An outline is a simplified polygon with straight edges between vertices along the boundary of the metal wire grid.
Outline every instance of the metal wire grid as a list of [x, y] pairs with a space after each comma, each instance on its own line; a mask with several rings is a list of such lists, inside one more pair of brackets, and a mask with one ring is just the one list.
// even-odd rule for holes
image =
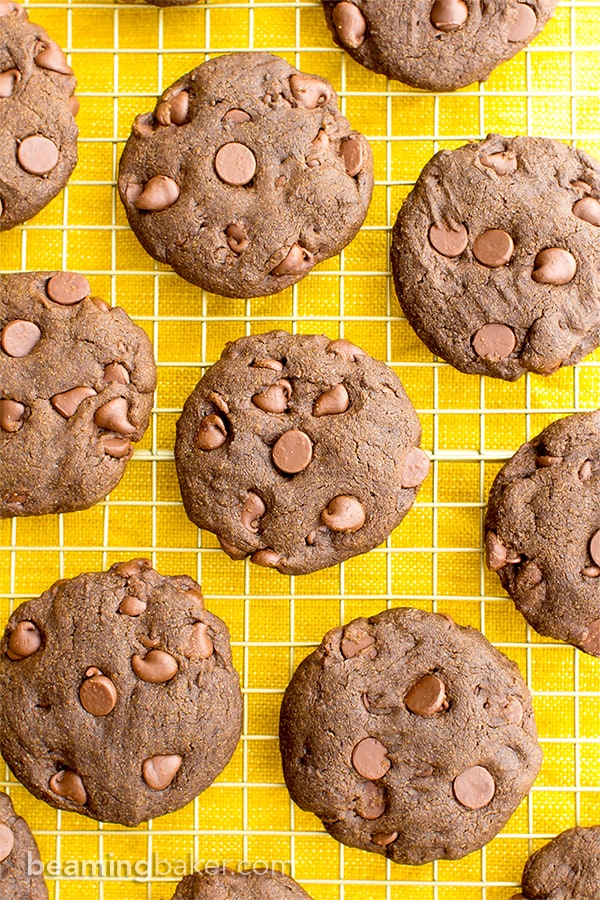
[[[423, 162], [440, 147], [482, 137], [496, 125], [489, 101], [504, 98], [528, 133], [535, 133], [533, 104], [558, 100], [570, 109], [570, 123], [546, 121], [543, 134], [595, 148], [600, 129], [578, 127], [580, 100], [587, 99], [598, 112], [598, 82], [583, 90], [578, 79], [578, 61], [600, 51], [600, 18], [592, 23], [584, 43], [577, 22], [600, 9], [600, 2], [560, 2], [556, 16], [568, 17], [569, 40], [537, 44], [524, 52], [525, 72], [505, 89], [485, 86], [460, 92], [460, 103], [476, 105], [477, 116], [464, 124], [453, 112], [451, 130], [443, 122], [446, 97], [431, 94], [431, 127], [419, 134], [398, 133], [398, 103], [409, 112], [425, 95], [364, 74], [366, 89], [357, 82], [357, 68], [313, 26], [320, 12], [316, 2], [211, 2], [205, 7], [161, 11], [102, 3], [36, 3], [30, 17], [43, 24], [64, 13], [65, 47], [77, 59], [81, 99], [111, 118], [112, 134], [97, 134], [83, 118], [81, 151], [110, 154], [110, 177], [78, 170], [52, 211], [2, 239], [5, 271], [59, 267], [84, 269], [98, 292], [129, 309], [153, 338], [159, 369], [159, 391], [148, 438], [136, 453], [121, 487], [93, 512], [32, 522], [21, 520], [0, 523], [1, 601], [6, 611], [45, 589], [52, 580], [134, 555], [148, 555], [162, 571], [186, 571], [202, 580], [211, 607], [230, 624], [245, 697], [244, 736], [233, 763], [186, 817], [160, 819], [132, 832], [52, 811], [33, 800], [5, 773], [4, 785], [33, 824], [45, 857], [60, 861], [93, 844], [99, 861], [118, 857], [130, 836], [150, 869], [157, 846], [171, 854], [191, 852], [194, 859], [289, 859], [292, 873], [317, 900], [474, 899], [503, 900], [512, 894], [528, 851], [563, 828], [600, 821], [595, 773], [598, 736], [592, 725], [599, 695], [593, 663], [571, 649], [539, 638], [526, 628], [481, 563], [483, 507], [491, 479], [500, 462], [551, 418], [595, 405], [594, 390], [600, 367], [595, 357], [547, 382], [526, 377], [521, 385], [508, 387], [456, 374], [424, 352], [397, 311], [385, 252], [400, 198], [409, 190], [419, 169], [397, 176], [397, 145], [418, 144]], [[339, 846], [324, 834], [316, 820], [294, 808], [284, 791], [276, 759], [276, 713], [283, 687], [299, 661], [327, 629], [354, 616], [414, 601], [423, 608], [448, 611], [463, 624], [475, 624], [499, 647], [519, 661], [533, 692], [548, 766], [521, 810], [491, 845], [463, 861], [409, 869]], [[129, 233], [119, 209], [115, 186], [118, 155], [129, 128], [121, 109], [139, 111], [176, 76], [208, 55], [238, 49], [270, 49], [308, 71], [336, 68], [341, 106], [383, 152], [378, 159], [375, 191], [383, 221], [368, 220], [360, 235], [375, 240], [374, 266], [367, 249], [354, 258], [351, 247], [284, 295], [283, 301], [216, 301], [208, 295], [187, 291], [177, 277], [128, 245], [126, 260], [119, 240]], [[318, 577], [286, 578], [227, 561], [210, 535], [197, 535], [184, 521], [174, 483], [171, 426], [200, 370], [214, 361], [219, 341], [276, 326], [302, 331], [322, 330], [352, 337], [392, 365], [407, 384], [425, 426], [424, 445], [432, 457], [432, 474], [408, 520], [382, 548]], [[154, 871], [148, 878], [67, 875], [64, 871], [47, 878], [55, 900], [167, 898], [174, 874]], [[191, 14], [204, 21], [195, 47], [170, 45], [165, 37], [168, 22]], [[79, 188], [98, 189], [111, 198], [108, 221], [97, 222], [70, 201]], [[122, 72], [131, 56], [155, 67], [153, 90], [124, 90]], [[533, 64], [545, 54], [559, 54], [564, 79], [559, 88], [538, 85]], [[215, 36], [220, 16], [234, 12], [248, 19], [244, 45]], [[262, 19], [275, 13], [293, 14], [293, 42], [284, 42]], [[356, 122], [355, 106], [366, 99], [380, 110], [376, 133]], [[92, 28], [104, 12], [112, 21], [111, 42], [96, 47]], [[92, 86], [88, 74], [107, 57], [112, 77]], [[317, 313], [307, 305], [307, 284], [319, 298], [332, 296]], [[380, 297], [357, 302], [355, 293], [373, 283]], [[171, 327], [176, 324], [187, 343], [176, 351]], [[193, 299], [180, 312], [171, 301], [180, 294]], [[82, 234], [90, 245], [87, 261], [79, 250]], [[145, 43], [148, 22], [155, 28], [156, 42]], [[134, 18], [140, 36], [124, 34]], [[79, 39], [88, 22], [90, 47]], [[129, 285], [145, 296], [136, 306]], [[182, 60], [172, 79], [165, 70]], [[273, 637], [270, 619], [282, 632]], [[264, 48], [263, 31], [272, 37]]]

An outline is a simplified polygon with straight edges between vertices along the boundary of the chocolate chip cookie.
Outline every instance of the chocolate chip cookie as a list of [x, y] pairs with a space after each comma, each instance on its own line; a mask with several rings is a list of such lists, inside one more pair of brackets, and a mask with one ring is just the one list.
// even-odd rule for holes
[[0, 791], [0, 900], [48, 900], [48, 894], [42, 874], [34, 874], [41, 866], [38, 847], [26, 821], [15, 813], [10, 797]]
[[357, 233], [366, 215], [373, 184], [371, 151], [367, 142], [338, 112], [336, 95], [327, 80], [298, 71], [282, 59], [266, 53], [237, 53], [214, 58], [188, 73], [167, 89], [159, 100], [154, 112], [138, 116], [120, 161], [118, 188], [132, 229], [150, 256], [172, 266], [180, 276], [209, 291], [235, 298], [274, 294], [300, 280], [319, 262], [339, 252]]
[[396, 374], [347, 340], [330, 340], [326, 335], [292, 335], [282, 330], [240, 339], [227, 345], [219, 361], [208, 370], [187, 401], [177, 427], [175, 458], [186, 513], [195, 524], [216, 534], [224, 550], [235, 560], [249, 556], [252, 562], [290, 574], [309, 573], [367, 551], [383, 541], [408, 512], [429, 469], [429, 458], [418, 447], [422, 430], [415, 412]]
[[557, 0], [493, 0], [483, 3], [470, 0], [342, 0], [322, 0], [328, 25], [336, 41], [358, 62], [367, 68], [415, 87], [439, 91], [453, 90], [487, 78], [496, 66], [511, 58], [537, 36], [553, 13]]
[[0, 190], [0, 231], [9, 229], [35, 215], [57, 195], [65, 185], [77, 161], [77, 127], [74, 119], [79, 105], [74, 93], [76, 82], [71, 69], [62, 50], [41, 27], [29, 21], [24, 7], [14, 2], [0, 2]]
[[529, 790], [539, 770], [542, 753], [538, 744], [530, 694], [516, 665], [492, 646], [479, 631], [459, 626], [448, 617], [410, 608], [393, 608], [368, 619], [360, 618], [327, 633], [318, 649], [301, 663], [285, 693], [281, 714], [280, 739], [285, 781], [296, 804], [316, 814], [333, 837], [348, 845], [384, 855], [396, 863], [422, 864], [438, 858], [457, 859], [485, 845], [504, 825]]
[[225, 868], [219, 871], [212, 870], [193, 874], [183, 878], [171, 900], [310, 900], [309, 895], [292, 879], [281, 872], [268, 870], [233, 871]]
[[399, 214], [393, 231], [392, 264], [397, 295], [408, 320], [429, 349], [463, 372], [485, 374], [511, 381], [530, 371], [548, 375], [563, 366], [573, 364], [600, 345], [600, 163], [579, 149], [543, 138], [489, 136], [485, 141], [438, 153], [425, 167]]
[[113, 565], [108, 572], [85, 574], [55, 584], [39, 598], [22, 604], [9, 619], [0, 649], [0, 752], [18, 779], [36, 796], [53, 806], [94, 818], [130, 826], [181, 808], [208, 787], [229, 761], [241, 734], [242, 704], [238, 675], [232, 665], [228, 629], [220, 619], [205, 610], [200, 587], [188, 576], [162, 576], [151, 568], [149, 560], [137, 559]]
[[82, 510], [98, 502], [117, 485], [132, 454], [131, 441], [140, 441], [148, 425], [156, 379], [152, 347], [144, 331], [133, 323], [122, 308], [110, 308], [102, 299], [90, 297], [90, 285], [83, 275], [66, 272], [36, 272], [0, 276], [0, 518]]
[[499, 472], [491, 489], [485, 524], [487, 564], [499, 577], [518, 609], [537, 632], [568, 642], [590, 654], [600, 657], [600, 411], [576, 414], [555, 421], [529, 442], [524, 444]]
[[598, 859], [600, 855], [600, 826], [582, 827], [573, 828], [563, 832], [531, 856], [523, 869], [522, 892], [514, 895], [510, 900], [574, 900], [596, 900], [600, 895], [600, 874], [598, 868]]

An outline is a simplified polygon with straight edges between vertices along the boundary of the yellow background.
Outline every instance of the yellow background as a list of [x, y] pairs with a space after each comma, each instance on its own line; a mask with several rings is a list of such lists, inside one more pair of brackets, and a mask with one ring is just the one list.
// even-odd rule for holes
[[[160, 572], [193, 574], [201, 580], [209, 605], [230, 627], [245, 697], [245, 733], [233, 759], [216, 784], [185, 810], [132, 830], [58, 812], [36, 800], [4, 773], [18, 812], [26, 816], [37, 834], [43, 859], [146, 859], [155, 852], [160, 859], [293, 860], [293, 874], [316, 900], [504, 900], [513, 894], [528, 852], [567, 826], [600, 823], [598, 797], [600, 705], [598, 661], [533, 634], [482, 564], [481, 536], [485, 497], [498, 466], [526, 439], [562, 413], [598, 406], [600, 354], [547, 379], [527, 376], [514, 385], [462, 374], [434, 360], [400, 315], [388, 271], [389, 231], [401, 202], [432, 152], [493, 132], [537, 134], [564, 139], [600, 156], [600, 3], [596, 0], [561, 0], [553, 19], [531, 48], [496, 70], [487, 83], [449, 95], [423, 94], [362, 69], [332, 44], [318, 2], [217, 2], [161, 11], [149, 6], [67, 1], [30, 3], [30, 16], [67, 49], [78, 78], [80, 160], [66, 191], [29, 224], [0, 236], [1, 271], [67, 268], [87, 273], [95, 293], [127, 309], [153, 339], [159, 368], [159, 385], [151, 425], [122, 482], [107, 502], [81, 514], [0, 522], [0, 612], [3, 622], [15, 605], [47, 588], [53, 581], [137, 555], [151, 556]], [[295, 666], [328, 629], [352, 617], [407, 603], [450, 613], [459, 623], [475, 625], [519, 664], [532, 690], [545, 759], [534, 789], [499, 836], [482, 851], [462, 860], [414, 868], [391, 865], [380, 857], [337, 845], [314, 817], [293, 807], [283, 785], [276, 736], [280, 697]], [[384, 546], [329, 571], [293, 578], [227, 559], [210, 533], [199, 536], [181, 507], [172, 454], [177, 415], [203, 369], [218, 357], [225, 341], [275, 327], [347, 337], [395, 367], [419, 412], [433, 467], [414, 508]], [[116, 163], [136, 113], [152, 109], [157, 93], [210, 54], [249, 48], [275, 51], [303, 70], [329, 77], [353, 126], [369, 136], [375, 157], [375, 191], [365, 227], [342, 255], [319, 266], [301, 284], [275, 297], [239, 302], [204, 294], [146, 256], [129, 230], [115, 190]], [[48, 878], [54, 900], [169, 900], [174, 877], [156, 872], [150, 880]]]

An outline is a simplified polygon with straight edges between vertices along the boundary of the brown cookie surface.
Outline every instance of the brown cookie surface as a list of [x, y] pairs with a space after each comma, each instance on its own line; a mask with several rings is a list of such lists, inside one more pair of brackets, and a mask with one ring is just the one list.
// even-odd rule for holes
[[315, 571], [369, 550], [384, 540], [409, 510], [430, 465], [427, 456], [417, 447], [422, 433], [416, 413], [394, 371], [346, 340], [330, 340], [326, 335], [292, 335], [282, 330], [236, 340], [225, 348], [220, 360], [207, 371], [186, 403], [178, 424], [175, 457], [186, 513], [195, 524], [217, 534], [224, 550], [237, 559], [250, 555], [252, 561], [292, 575]]
[[541, 758], [529, 692], [516, 665], [496, 649], [477, 630], [456, 625], [449, 617], [409, 608], [393, 608], [368, 619], [362, 618], [327, 633], [318, 649], [301, 663], [285, 693], [280, 719], [280, 741], [285, 781], [296, 804], [316, 814], [333, 837], [348, 845], [384, 855], [400, 864], [421, 864], [438, 858], [457, 859], [479, 848], [494, 837], [527, 794], [539, 770]]
[[163, 92], [154, 112], [138, 116], [120, 161], [118, 187], [131, 227], [149, 255], [172, 266], [179, 275], [207, 290], [232, 297], [249, 297], [276, 293], [303, 278], [315, 264], [339, 252], [356, 234], [366, 215], [373, 183], [371, 151], [365, 137], [354, 131], [338, 111], [336, 94], [326, 80], [299, 72], [282, 59], [266, 53], [237, 53], [214, 58], [188, 73]]
[[485, 524], [487, 564], [496, 573], [518, 609], [537, 632], [568, 642], [593, 655], [600, 655], [600, 411], [576, 414], [555, 421], [529, 442], [524, 444], [499, 472], [491, 488]]
[[228, 630], [221, 620], [204, 609], [200, 587], [188, 576], [161, 576], [143, 559], [113, 565], [108, 572], [87, 574], [58, 582], [39, 598], [22, 604], [10, 618], [2, 642], [0, 660], [0, 692], [11, 701], [2, 703], [0, 713], [0, 752], [18, 779], [36, 796], [53, 806], [94, 818], [130, 826], [181, 808], [208, 787], [229, 761], [241, 734], [242, 704], [238, 675], [232, 665]]
[[453, 90], [487, 78], [495, 67], [512, 57], [539, 33], [554, 11], [556, 0], [490, 0], [484, 4], [470, 0], [340, 0], [322, 0], [327, 22], [335, 40], [358, 62], [367, 68], [415, 87], [439, 91]]
[[279, 871], [265, 870], [234, 871], [227, 869], [217, 871], [201, 872], [185, 877], [179, 885], [171, 900], [310, 900], [309, 895], [292, 879]]
[[104, 301], [90, 296], [90, 285], [82, 275], [64, 272], [35, 272], [0, 276], [0, 518], [82, 510], [102, 500], [118, 483], [133, 452], [131, 442], [141, 440], [148, 424], [157, 377], [151, 344], [144, 331], [134, 324], [123, 309], [109, 307]]
[[510, 900], [596, 900], [600, 895], [600, 874], [598, 870], [598, 858], [600, 854], [600, 826], [574, 828], [564, 831], [530, 857], [524, 868], [522, 884], [522, 893], [514, 895]]
[[486, 141], [439, 153], [428, 162], [399, 213], [394, 227], [391, 256], [396, 292], [407, 319], [430, 350], [463, 372], [485, 374], [511, 381], [530, 371], [548, 375], [563, 366], [574, 364], [600, 344], [600, 163], [581, 150], [545, 138], [488, 136]]
[[2, 124], [0, 138], [0, 231], [9, 229], [35, 215], [57, 195], [65, 185], [77, 161], [77, 128], [74, 117], [79, 103], [74, 97], [75, 78], [62, 50], [41, 27], [29, 21], [24, 7], [15, 2], [1, 2], [0, 7], [0, 120]]
[[11, 799], [7, 794], [0, 792], [0, 900], [48, 900], [48, 893], [43, 877], [37, 874], [33, 874], [40, 864], [40, 859], [38, 847], [26, 821], [15, 813]]

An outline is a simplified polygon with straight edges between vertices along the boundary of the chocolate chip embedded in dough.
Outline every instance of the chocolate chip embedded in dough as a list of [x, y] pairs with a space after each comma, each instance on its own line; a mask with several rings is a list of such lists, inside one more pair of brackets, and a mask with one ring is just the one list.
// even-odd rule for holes
[[576, 261], [570, 252], [562, 248], [545, 248], [539, 252], [535, 258], [532, 279], [538, 283], [549, 284], [557, 286], [569, 283], [574, 278], [577, 268]]
[[162, 101], [158, 106], [155, 115], [160, 124], [164, 126], [175, 125], [180, 126], [185, 123], [188, 115], [190, 97], [187, 91], [182, 90], [178, 94], [166, 101]]
[[10, 433], [16, 433], [21, 429], [27, 409], [25, 405], [17, 401], [3, 398], [0, 402], [0, 429], [5, 432]]
[[513, 564], [520, 561], [520, 557], [510, 552], [503, 542], [494, 531], [489, 530], [486, 536], [486, 563], [489, 569], [493, 571], [497, 571], [507, 564]]
[[22, 78], [20, 71], [15, 68], [11, 68], [0, 73], [0, 98], [8, 98], [12, 96], [16, 85]]
[[30, 657], [41, 647], [42, 639], [39, 629], [32, 621], [20, 621], [11, 633], [8, 640], [7, 656], [14, 661], [18, 661]]
[[135, 558], [115, 565], [110, 569], [125, 579], [134, 578], [142, 574], [147, 569], [152, 569], [152, 561], [148, 558]]
[[147, 607], [147, 603], [143, 600], [132, 595], [127, 595], [122, 600], [118, 608], [119, 613], [132, 617], [137, 617], [143, 614]]
[[495, 782], [490, 772], [484, 766], [476, 765], [461, 772], [453, 781], [453, 789], [455, 797], [461, 805], [469, 809], [480, 809], [488, 805], [493, 798], [496, 790]]
[[354, 3], [344, 1], [337, 3], [333, 9], [331, 14], [333, 23], [336, 29], [341, 42], [347, 47], [355, 49], [359, 47], [364, 43], [366, 31], [366, 23], [364, 17], [358, 7]]
[[577, 217], [589, 224], [600, 227], [600, 202], [597, 198], [588, 196], [576, 201], [572, 208], [573, 214]]
[[340, 646], [341, 651], [344, 658], [349, 659], [354, 658], [363, 652], [361, 651], [368, 650], [363, 655], [370, 659], [375, 659], [377, 655], [377, 651], [375, 638], [371, 635], [367, 634], [357, 638], [353, 638], [345, 636], [342, 640]]
[[128, 421], [128, 414], [129, 410], [127, 400], [122, 397], [116, 397], [99, 407], [94, 414], [94, 421], [98, 427], [125, 435], [134, 433], [137, 429]]
[[444, 32], [449, 32], [457, 30], [467, 21], [469, 13], [468, 7], [464, 0], [435, 0], [431, 12], [430, 19], [433, 26], [437, 29]]
[[348, 410], [350, 402], [348, 392], [343, 384], [341, 383], [324, 392], [314, 401], [312, 413], [314, 417], [319, 417], [327, 415], [336, 415], [344, 413]]
[[394, 831], [395, 832], [380, 832], [372, 834], [371, 841], [379, 846], [386, 847], [394, 843], [398, 838], [398, 832]]
[[356, 813], [363, 819], [370, 821], [375, 821], [385, 813], [386, 809], [385, 792], [382, 785], [369, 781], [365, 781], [364, 783], [357, 785], [357, 793], [355, 809]]
[[430, 465], [430, 460], [426, 453], [419, 448], [413, 448], [408, 453], [405, 459], [403, 468], [401, 484], [403, 488], [411, 488], [418, 487], [425, 479], [429, 473]]
[[367, 355], [362, 349], [348, 340], [342, 338], [331, 341], [326, 348], [326, 353], [355, 361]]
[[183, 761], [181, 756], [177, 754], [169, 755], [156, 755], [145, 760], [142, 765], [142, 773], [145, 783], [152, 789], [158, 791], [162, 791], [169, 787], [174, 780], [181, 766]]
[[69, 418], [73, 416], [83, 401], [88, 398], [96, 395], [96, 391], [89, 387], [81, 386], [55, 395], [50, 398], [51, 405], [65, 418]]
[[52, 301], [61, 305], [69, 306], [80, 302], [91, 293], [91, 289], [88, 280], [83, 276], [77, 273], [67, 272], [59, 272], [48, 280], [46, 287], [46, 292], [48, 296]]
[[65, 75], [74, 75], [73, 70], [69, 65], [64, 53], [58, 44], [53, 41], [39, 41], [34, 50], [34, 62], [38, 67], [47, 69]]
[[74, 118], [78, 115], [80, 108], [80, 102], [77, 96], [73, 95], [69, 100], [69, 106], [72, 114]]
[[365, 523], [366, 517], [363, 505], [357, 498], [347, 495], [339, 495], [330, 501], [328, 505], [321, 514], [321, 521], [332, 531], [340, 533], [352, 533], [358, 531]]
[[128, 439], [107, 435], [103, 435], [100, 440], [102, 450], [106, 455], [116, 459], [123, 459], [131, 453], [131, 443]]
[[302, 471], [310, 464], [313, 454], [313, 444], [309, 437], [303, 432], [295, 429], [286, 432], [277, 440], [272, 449], [272, 460], [276, 467], [285, 474], [296, 474]]
[[282, 559], [281, 555], [271, 548], [262, 548], [252, 554], [250, 558], [252, 562], [258, 565], [269, 568], [277, 568]]
[[281, 361], [273, 359], [267, 358], [261, 358], [255, 359], [252, 363], [252, 367], [270, 369], [278, 372], [282, 371], [284, 367]]
[[233, 223], [225, 228], [225, 233], [228, 245], [233, 252], [239, 255], [241, 253], [248, 247], [250, 242], [245, 228], [239, 224]]
[[249, 147], [239, 142], [230, 142], [220, 147], [215, 156], [214, 167], [219, 178], [228, 185], [235, 186], [243, 186], [252, 181], [256, 172], [256, 157]]
[[198, 449], [205, 451], [209, 451], [217, 449], [223, 445], [227, 438], [227, 429], [222, 419], [217, 414], [208, 414], [200, 423], [195, 437], [194, 444]]
[[512, 256], [514, 251], [514, 244], [511, 236], [506, 232], [500, 229], [491, 229], [479, 235], [473, 242], [473, 253], [477, 260], [482, 264], [489, 267], [494, 268], [502, 266], [508, 263]]
[[209, 659], [213, 654], [214, 650], [214, 646], [209, 634], [208, 624], [201, 622], [197, 622], [192, 625], [189, 639], [184, 651], [184, 655], [189, 659]]
[[126, 367], [120, 363], [114, 362], [104, 367], [103, 380], [108, 383], [115, 382], [124, 385], [130, 384], [130, 376]]
[[[11, 854], [14, 844], [14, 834], [12, 830], [9, 826], [2, 822], [0, 825], [0, 862], [3, 862]], [[29, 851], [29, 859], [31, 859], [31, 851]]]
[[600, 656], [600, 619], [596, 619], [590, 622], [579, 645], [581, 649], [590, 654], [596, 656]]
[[417, 681], [409, 690], [405, 696], [404, 701], [407, 707], [412, 713], [425, 717], [430, 717], [448, 708], [445, 684], [440, 678], [433, 674], [426, 674]]
[[502, 151], [490, 154], [485, 154], [479, 157], [480, 163], [484, 166], [492, 169], [500, 176], [516, 172], [518, 163], [515, 154], [509, 151]]
[[429, 240], [434, 249], [443, 255], [449, 258], [454, 258], [460, 256], [464, 251], [468, 244], [468, 232], [464, 225], [460, 225], [456, 228], [451, 228], [441, 224], [432, 224], [429, 230]]
[[340, 148], [340, 152], [345, 164], [347, 174], [352, 177], [356, 177], [363, 169], [365, 155], [363, 142], [357, 138], [352, 136], [342, 141]]
[[315, 262], [314, 255], [295, 242], [281, 262], [271, 270], [271, 274], [277, 276], [299, 275], [309, 271], [314, 266]]
[[589, 549], [590, 555], [593, 561], [598, 565], [600, 565], [600, 529], [593, 534], [590, 540], [589, 545]]
[[508, 40], [512, 42], [523, 42], [529, 40], [537, 26], [537, 17], [532, 7], [519, 0], [518, 7], [518, 13], [516, 21], [514, 22], [508, 35]]
[[472, 339], [472, 345], [475, 352], [479, 357], [486, 358], [492, 360], [498, 360], [506, 358], [514, 351], [516, 344], [516, 337], [514, 331], [508, 326], [502, 323], [493, 322], [484, 324], [475, 334]]
[[388, 757], [386, 747], [376, 738], [368, 737], [358, 742], [355, 746], [352, 752], [352, 764], [354, 768], [359, 774], [368, 779], [373, 781], [378, 780], [384, 776], [389, 770], [391, 766], [391, 762]]
[[147, 181], [143, 187], [142, 192], [137, 195], [133, 202], [135, 207], [140, 210], [144, 210], [152, 212], [162, 211], [169, 208], [175, 204], [180, 195], [180, 190], [179, 186], [175, 180], [167, 176], [161, 175], [156, 175]]
[[40, 176], [46, 175], [56, 167], [59, 159], [59, 151], [55, 143], [50, 139], [42, 135], [37, 134], [25, 138], [19, 145], [17, 151], [17, 158], [21, 168], [30, 174]]
[[169, 653], [165, 651], [157, 649], [151, 649], [145, 657], [136, 654], [132, 657], [131, 664], [136, 675], [142, 680], [154, 684], [165, 683], [169, 681], [177, 674], [179, 667], [177, 660]]
[[263, 392], [253, 395], [252, 401], [257, 407], [266, 412], [273, 413], [283, 413], [287, 409], [289, 400], [292, 394], [292, 385], [287, 379], [281, 379], [270, 386]]
[[21, 358], [29, 354], [39, 341], [41, 337], [42, 333], [39, 327], [33, 322], [21, 319], [17, 319], [10, 322], [5, 325], [0, 334], [0, 344], [4, 352], [8, 355], [15, 358]]
[[332, 92], [330, 86], [325, 82], [318, 78], [300, 73], [291, 76], [289, 80], [292, 94], [299, 105], [309, 109], [314, 109], [326, 106], [332, 98]]
[[536, 467], [547, 468], [551, 467], [551, 466], [560, 464], [563, 460], [563, 456], [556, 456], [545, 454], [539, 454], [536, 456], [535, 463]]
[[54, 774], [49, 781], [49, 789], [64, 799], [70, 800], [78, 805], [83, 806], [87, 803], [87, 793], [82, 778], [75, 772], [68, 769], [64, 769]]
[[259, 529], [260, 520], [265, 513], [267, 509], [266, 505], [260, 496], [253, 492], [249, 492], [242, 506], [240, 515], [241, 521], [243, 526], [253, 533], [257, 533]]
[[245, 111], [241, 109], [237, 108], [233, 108], [227, 112], [223, 118], [225, 120], [230, 121], [235, 124], [241, 124], [246, 122], [251, 121], [251, 116]]
[[86, 711], [95, 716], [102, 717], [108, 715], [116, 706], [118, 697], [117, 690], [113, 681], [105, 675], [96, 667], [90, 667], [86, 672], [86, 677], [79, 689], [79, 697], [82, 705]]

